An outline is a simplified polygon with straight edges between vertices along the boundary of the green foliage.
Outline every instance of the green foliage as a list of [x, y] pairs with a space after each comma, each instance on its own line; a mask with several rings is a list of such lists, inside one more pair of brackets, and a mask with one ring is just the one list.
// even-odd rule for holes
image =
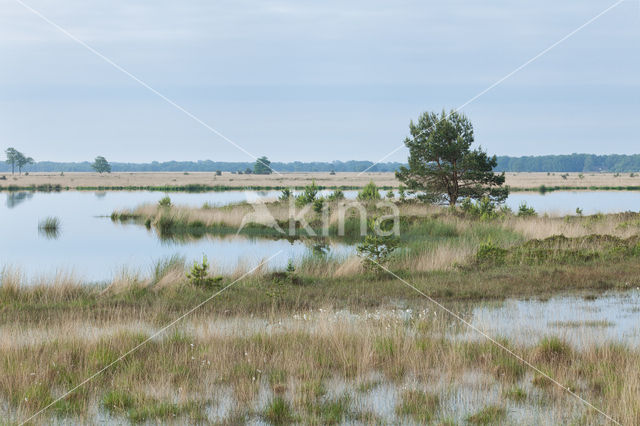
[[296, 204], [298, 207], [313, 203], [316, 199], [319, 189], [316, 184], [314, 179], [311, 184], [312, 185], [307, 185], [304, 189], [303, 193], [296, 197]]
[[6, 158], [6, 163], [11, 165], [12, 170], [12, 174], [14, 174], [14, 170], [17, 165], [18, 169], [20, 174], [24, 166], [31, 164], [35, 163], [34, 162], [33, 158], [25, 156], [24, 154], [18, 151], [14, 148], [8, 148], [5, 150]]
[[460, 206], [462, 211], [473, 216], [486, 220], [496, 218], [498, 215], [496, 211], [496, 206], [492, 200], [488, 197], [484, 197], [475, 203], [472, 202], [471, 198], [464, 198]]
[[196, 261], [195, 260], [190, 271], [185, 274], [190, 283], [196, 287], [201, 287], [208, 288], [213, 287], [218, 284], [222, 281], [222, 277], [212, 277], [208, 276], [208, 272], [209, 266], [206, 256], [203, 256], [202, 264]]
[[170, 208], [172, 205], [171, 200], [169, 196], [166, 196], [164, 197], [158, 201], [158, 207], [163, 208]]
[[[399, 239], [394, 235], [378, 235], [374, 230], [374, 225], [378, 223], [376, 219], [372, 219], [368, 225], [369, 231], [364, 240], [356, 246], [356, 251], [362, 258], [362, 262], [365, 269], [370, 272], [380, 273], [385, 272], [383, 268], [389, 261], [393, 253], [399, 246]], [[392, 223], [384, 222], [379, 224], [380, 230], [386, 233], [390, 231]]]
[[506, 417], [506, 410], [502, 407], [492, 405], [486, 407], [474, 414], [470, 416], [466, 419], [469, 424], [477, 425], [502, 424]]
[[537, 216], [537, 214], [534, 208], [530, 206], [527, 205], [526, 202], [522, 202], [519, 207], [517, 215], [521, 217], [528, 217]]
[[517, 387], [513, 387], [513, 388], [508, 390], [505, 394], [506, 397], [511, 400], [517, 402], [522, 402], [526, 400], [527, 396], [526, 392], [521, 388]]
[[319, 213], [321, 213], [325, 204], [325, 201], [323, 197], [322, 197], [315, 199], [313, 202], [313, 208], [314, 212]]
[[553, 172], [576, 172], [581, 173], [609, 171], [610, 172], [637, 172], [640, 168], [640, 154], [624, 155], [615, 154], [611, 155], [579, 154], [571, 154], [569, 155], [554, 155], [515, 157], [503, 156], [499, 156], [496, 170], [511, 172]]
[[335, 190], [334, 190], [332, 194], [331, 194], [327, 197], [328, 201], [339, 201], [344, 199], [345, 197], [344, 193], [341, 189], [337, 189]]
[[458, 199], [466, 197], [474, 199], [489, 198], [494, 202], [502, 202], [508, 196], [508, 188], [503, 186], [505, 179], [504, 173], [496, 175], [493, 171], [497, 164], [496, 156], [490, 157], [479, 148], [470, 150], [474, 141], [473, 126], [465, 116], [454, 111], [448, 114], [443, 110], [441, 114], [425, 113], [419, 117], [418, 123], [410, 122], [411, 138], [405, 138], [405, 144], [410, 152], [407, 167], [401, 166], [395, 176], [413, 191], [420, 192], [420, 199], [432, 202], [456, 205]]
[[254, 165], [253, 173], [256, 174], [264, 175], [271, 174], [272, 172], [271, 163], [266, 156], [264, 156], [257, 159]]
[[277, 396], [266, 407], [262, 415], [263, 418], [270, 423], [276, 425], [280, 425], [293, 423], [295, 419], [292, 408], [288, 402], [284, 398]]
[[125, 391], [115, 390], [110, 390], [103, 396], [102, 400], [102, 404], [103, 408], [113, 414], [117, 414], [126, 412], [134, 406], [135, 402], [134, 397], [129, 393]]
[[367, 185], [366, 184], [358, 194], [357, 198], [362, 201], [379, 200], [381, 199], [378, 188], [374, 182], [370, 181]]
[[568, 238], [561, 235], [557, 235], [541, 240], [531, 240], [516, 246], [506, 249], [497, 246], [490, 242], [483, 244], [476, 253], [476, 263], [493, 266], [508, 264], [513, 265], [541, 265], [553, 263], [558, 265], [563, 264], [583, 264], [597, 262], [613, 262], [636, 257], [640, 252], [638, 248], [640, 238], [636, 236], [624, 239], [608, 235], [591, 235], [583, 237]]
[[391, 189], [387, 191], [386, 196], [387, 199], [392, 200], [395, 198], [395, 193]]
[[287, 274], [291, 274], [295, 273], [295, 267], [293, 261], [290, 259], [288, 262], [286, 270], [285, 270]]
[[91, 166], [96, 172], [100, 174], [105, 173], [111, 173], [111, 166], [107, 160], [102, 156], [97, 156]]
[[288, 188], [285, 188], [281, 191], [281, 195], [279, 196], [279, 200], [282, 201], [288, 201], [292, 195], [292, 191]]
[[578, 216], [583, 216], [583, 209], [582, 209], [579, 207], [577, 207], [575, 211]]
[[400, 201], [402, 202], [406, 201], [406, 189], [404, 185], [400, 185], [398, 188], [398, 196]]
[[507, 250], [496, 245], [490, 241], [488, 241], [480, 246], [476, 254], [476, 262], [482, 264], [496, 266], [502, 265], [505, 263], [507, 252]]

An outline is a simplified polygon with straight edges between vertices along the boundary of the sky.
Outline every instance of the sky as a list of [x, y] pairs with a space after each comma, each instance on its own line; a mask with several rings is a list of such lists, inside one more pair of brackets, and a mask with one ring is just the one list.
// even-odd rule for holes
[[[378, 160], [397, 149], [386, 161], [406, 161], [407, 151], [401, 147], [410, 122], [424, 112], [456, 109], [612, 5], [616, 0], [431, 1], [241, 0], [95, 0], [20, 0], [176, 104], [170, 104], [20, 4], [17, 0], [0, 0], [0, 151], [12, 146], [38, 160], [83, 161], [102, 155], [113, 161], [141, 162], [178, 160], [251, 161], [253, 156], [267, 155], [272, 161]], [[474, 125], [476, 142], [492, 154], [521, 156], [580, 152], [633, 154], [640, 152], [640, 0], [626, 0], [462, 109]]]

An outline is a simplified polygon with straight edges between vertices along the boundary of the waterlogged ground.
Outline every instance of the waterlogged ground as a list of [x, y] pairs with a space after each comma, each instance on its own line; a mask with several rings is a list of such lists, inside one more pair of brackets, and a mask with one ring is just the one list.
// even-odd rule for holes
[[[4, 242], [0, 247], [0, 265], [19, 269], [29, 277], [50, 276], [60, 271], [72, 273], [80, 280], [93, 281], [107, 281], [117, 276], [124, 267], [144, 273], [153, 262], [175, 254], [182, 255], [190, 262], [206, 254], [216, 270], [227, 272], [240, 268], [250, 268], [282, 249], [282, 254], [271, 262], [273, 268], [282, 268], [291, 259], [299, 259], [320, 250], [338, 256], [346, 256], [354, 252], [353, 246], [331, 242], [324, 248], [310, 242], [264, 239], [252, 239], [242, 236], [208, 237], [192, 241], [174, 241], [162, 240], [153, 232], [136, 225], [113, 224], [107, 217], [115, 210], [135, 207], [143, 203], [157, 203], [165, 194], [158, 192], [137, 191], [83, 192], [64, 191], [60, 193], [0, 192], [0, 239]], [[513, 193], [506, 203], [515, 210], [524, 201], [541, 213], [572, 213], [579, 206], [585, 214], [640, 210], [640, 195], [636, 192], [595, 191], [591, 192], [554, 192], [543, 195], [536, 193]], [[205, 202], [215, 207], [244, 201], [275, 200], [280, 191], [227, 191], [204, 193], [170, 193], [173, 204], [201, 207]], [[49, 216], [60, 218], [60, 228], [57, 233], [49, 234], [38, 231], [39, 222]], [[357, 191], [345, 191], [346, 198], [355, 198]]]
[[[187, 319], [178, 329], [155, 339], [150, 345], [160, 345], [165, 341], [176, 354], [176, 369], [192, 368], [198, 371], [196, 398], [204, 399], [198, 410], [199, 422], [264, 424], [315, 419], [318, 423], [365, 424], [420, 424], [429, 421], [439, 424], [606, 424], [605, 418], [565, 391], [552, 384], [486, 342], [483, 338], [437, 307], [428, 305], [421, 309], [408, 309], [398, 302], [397, 307], [359, 312], [344, 310], [317, 309], [286, 315]], [[588, 400], [607, 410], [589, 384], [605, 378], [598, 372], [586, 373], [600, 362], [594, 348], [624, 347], [637, 356], [639, 347], [640, 289], [623, 294], [608, 294], [601, 297], [555, 297], [548, 300], [507, 300], [501, 303], [455, 303], [447, 306], [475, 326], [495, 337]], [[35, 348], [53, 341], [63, 344], [66, 339], [90, 343], [107, 340], [125, 332], [145, 336], [153, 334], [158, 328], [142, 320], [125, 323], [66, 325], [66, 329], [53, 327], [41, 330], [5, 325], [0, 332], [0, 352], [6, 352], [18, 347]], [[39, 419], [45, 423], [91, 422], [114, 424], [145, 417], [135, 410], [105, 409], [104, 400], [90, 403], [85, 418], [74, 420], [51, 411]], [[331, 346], [328, 352], [311, 355], [328, 357], [325, 372], [299, 372], [310, 367], [302, 360], [286, 358], [296, 354], [295, 341], [302, 336], [312, 344], [321, 340]], [[171, 385], [156, 387], [152, 384], [131, 383], [124, 387], [131, 392], [145, 392], [155, 398], [170, 401], [177, 407], [194, 398], [194, 391]], [[17, 412], [3, 404], [0, 413], [5, 419], [18, 422], [27, 412]], [[176, 408], [177, 416], [163, 414], [162, 423], [185, 423], [189, 417]], [[561, 341], [560, 348], [541, 356], [540, 348], [545, 340]], [[232, 341], [231, 353], [206, 348], [212, 344], [225, 345]], [[441, 341], [481, 345], [448, 349]], [[275, 401], [284, 401], [285, 412], [274, 410]], [[296, 375], [312, 377], [300, 383]], [[465, 351], [479, 354], [470, 359]], [[35, 380], [41, 380], [40, 373], [33, 373]], [[269, 342], [280, 342], [271, 350]]]

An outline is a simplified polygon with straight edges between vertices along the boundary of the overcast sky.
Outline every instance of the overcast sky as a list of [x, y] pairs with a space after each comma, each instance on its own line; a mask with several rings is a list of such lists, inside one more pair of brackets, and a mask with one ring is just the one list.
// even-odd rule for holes
[[[279, 161], [377, 160], [403, 143], [409, 121], [425, 111], [456, 108], [614, 3], [616, 0], [435, 1], [169, 0], [24, 0], [25, 2], [250, 152]], [[170, 105], [13, 0], [0, 0], [0, 150], [12, 145], [38, 160], [83, 161], [102, 154], [112, 161], [190, 160], [251, 161], [250, 157]], [[476, 141], [490, 152], [504, 156], [571, 153], [640, 153], [640, 2], [628, 0], [463, 109], [475, 126]], [[388, 160], [404, 161], [407, 153], [403, 148]]]

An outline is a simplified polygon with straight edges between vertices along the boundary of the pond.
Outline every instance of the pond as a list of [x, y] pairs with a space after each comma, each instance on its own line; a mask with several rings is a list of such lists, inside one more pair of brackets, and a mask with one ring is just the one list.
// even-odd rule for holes
[[[190, 262], [206, 255], [214, 270], [231, 273], [236, 267], [250, 269], [281, 250], [281, 254], [268, 263], [275, 268], [285, 267], [290, 259], [297, 259], [320, 250], [336, 256], [347, 255], [353, 251], [353, 247], [331, 241], [327, 247], [319, 247], [308, 241], [297, 241], [262, 239], [254, 239], [239, 235], [219, 237], [211, 236], [187, 242], [169, 241], [158, 238], [155, 232], [135, 224], [121, 224], [112, 222], [108, 216], [113, 210], [136, 206], [141, 203], [156, 202], [165, 195], [159, 192], [71, 192], [41, 193], [21, 192], [0, 194], [0, 267], [7, 266], [17, 268], [29, 277], [50, 276], [58, 272], [72, 273], [79, 279], [89, 281], [101, 281], [108, 280], [120, 273], [125, 266], [146, 275], [155, 261], [177, 254], [184, 257]], [[201, 205], [205, 202], [219, 205], [246, 199], [242, 192], [218, 192], [198, 194], [175, 193], [171, 195], [173, 202], [177, 204]], [[39, 222], [49, 216], [60, 218], [60, 230], [58, 235], [47, 235], [38, 229]]]
[[[183, 256], [190, 262], [205, 255], [220, 272], [232, 271], [237, 267], [251, 268], [281, 250], [281, 254], [269, 263], [274, 268], [284, 267], [290, 259], [297, 259], [321, 251], [334, 256], [346, 256], [354, 252], [354, 246], [333, 242], [321, 247], [311, 242], [248, 238], [244, 236], [211, 236], [194, 241], [182, 242], [162, 240], [155, 233], [135, 224], [114, 224], [108, 217], [114, 210], [134, 207], [143, 203], [155, 203], [166, 194], [160, 192], [138, 191], [133, 192], [121, 191], [97, 192], [67, 191], [58, 193], [26, 192], [0, 192], [0, 265], [18, 268], [30, 277], [49, 276], [57, 272], [72, 272], [80, 279], [90, 281], [102, 281], [111, 279], [125, 267], [145, 273], [156, 260], [176, 254]], [[640, 210], [640, 193], [631, 191], [606, 191], [576, 192], [529, 193], [512, 193], [506, 204], [515, 210], [524, 201], [541, 213], [572, 213], [579, 206], [586, 213]], [[243, 201], [272, 200], [278, 197], [280, 191], [226, 191], [201, 193], [170, 193], [172, 202], [179, 205], [202, 206], [205, 202], [217, 206]], [[45, 233], [38, 230], [39, 222], [49, 216], [58, 217], [61, 221], [59, 233]], [[352, 199], [356, 197], [358, 191], [345, 191], [345, 197]], [[321, 191], [326, 195], [332, 191]]]

